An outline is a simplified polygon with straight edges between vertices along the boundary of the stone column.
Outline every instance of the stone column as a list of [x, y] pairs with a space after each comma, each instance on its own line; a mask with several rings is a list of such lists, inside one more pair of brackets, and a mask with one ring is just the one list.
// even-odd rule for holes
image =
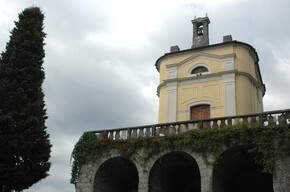
[[[211, 165], [206, 164], [201, 155], [197, 155], [199, 156], [196, 156], [196, 160], [199, 166], [200, 171], [201, 183], [201, 192], [213, 192], [213, 171], [214, 167]], [[211, 157], [209, 157], [209, 161], [211, 161], [214, 159]]]
[[76, 187], [76, 192], [92, 192], [93, 188], [93, 166], [91, 162], [87, 162], [89, 163], [82, 165], [80, 171], [77, 184]]
[[273, 177], [273, 186], [274, 192], [290, 192], [290, 157], [289, 155], [278, 154], [275, 158], [275, 165]]
[[139, 179], [138, 192], [148, 192], [148, 187], [149, 171], [148, 171], [144, 169], [145, 170], [142, 170], [138, 172], [139, 176]]

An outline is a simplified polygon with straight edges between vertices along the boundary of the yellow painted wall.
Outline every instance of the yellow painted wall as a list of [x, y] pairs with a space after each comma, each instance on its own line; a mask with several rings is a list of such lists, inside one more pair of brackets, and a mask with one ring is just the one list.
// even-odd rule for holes
[[166, 111], [167, 107], [167, 89], [164, 85], [160, 90], [159, 97], [159, 123], [166, 123], [166, 119], [167, 113]]
[[224, 111], [223, 107], [224, 103], [223, 88], [223, 83], [220, 79], [219, 81], [214, 81], [195, 84], [184, 85], [178, 87], [177, 106], [177, 121], [181, 121], [188, 120], [187, 117], [188, 109], [188, 105], [201, 101], [212, 102], [214, 107], [214, 117], [221, 117], [224, 115]]
[[235, 69], [238, 69], [236, 70], [248, 73], [254, 77], [253, 69], [253, 65], [254, 61], [252, 56], [249, 54], [249, 50], [243, 47], [236, 46], [234, 49], [235, 54], [236, 52], [235, 63]]
[[[162, 58], [159, 65], [160, 77], [160, 84], [167, 80], [167, 73], [168, 73], [166, 65], [175, 64], [182, 62], [182, 65], [179, 65], [177, 75], [178, 79], [183, 79], [188, 77], [188, 72], [193, 65], [200, 64], [206, 64], [210, 66], [213, 74], [216, 74], [223, 71], [223, 64], [221, 58], [209, 57], [205, 56], [202, 54], [196, 57], [197, 54], [202, 53], [222, 56], [223, 55], [235, 54], [234, 63], [235, 69], [239, 72], [244, 72], [254, 77], [257, 77], [257, 71], [255, 71], [253, 53], [244, 45], [227, 44], [214, 48], [210, 47], [199, 52], [195, 50], [185, 53], [177, 53], [172, 55], [168, 55], [164, 58]], [[177, 121], [182, 121], [187, 120], [187, 106], [192, 103], [199, 101], [209, 101], [213, 103], [214, 107], [213, 111], [214, 117], [220, 117], [224, 116], [224, 99], [223, 80], [215, 80], [217, 81], [212, 81], [194, 84], [184, 85], [178, 85], [177, 92]], [[236, 111], [236, 115], [248, 114], [263, 111], [262, 92], [262, 88], [260, 87], [259, 94], [256, 93], [256, 85], [253, 84], [249, 78], [240, 74], [236, 74], [235, 77]], [[159, 91], [159, 97], [160, 101], [159, 108], [159, 123], [165, 123], [167, 115], [167, 94], [166, 83]], [[192, 59], [183, 64], [183, 61], [191, 57]], [[255, 96], [258, 101], [255, 108]]]
[[236, 100], [237, 106], [236, 104], [237, 115], [241, 115], [254, 113], [253, 107], [254, 102], [253, 93], [253, 89], [252, 84], [247, 77], [239, 75], [240, 76], [236, 76]]

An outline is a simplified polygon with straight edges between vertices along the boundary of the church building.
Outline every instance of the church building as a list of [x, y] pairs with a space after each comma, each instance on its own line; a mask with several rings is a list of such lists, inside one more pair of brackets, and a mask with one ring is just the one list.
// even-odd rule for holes
[[[233, 40], [230, 35], [224, 36], [222, 43], [209, 45], [209, 17], [192, 19], [193, 29], [192, 48], [181, 51], [178, 46], [172, 46], [170, 52], [165, 54], [156, 61], [155, 65], [160, 74], [160, 83], [156, 90], [159, 97], [159, 123], [150, 125], [98, 130], [86, 132], [81, 138], [74, 151], [80, 151], [85, 149], [85, 153], [90, 154], [86, 160], [81, 161], [84, 155], [79, 153], [78, 166], [72, 174], [75, 178], [76, 192], [231, 192], [290, 192], [290, 164], [289, 147], [290, 109], [273, 111], [263, 112], [263, 97], [265, 93], [265, 89], [260, 72], [258, 55], [254, 48], [249, 44]], [[238, 121], [242, 124], [233, 127]]]
[[196, 18], [192, 20], [193, 28], [192, 48], [181, 51], [178, 46], [172, 46], [170, 52], [165, 54], [157, 60], [155, 64], [157, 69], [160, 74], [160, 83], [157, 89], [157, 94], [159, 97], [159, 123], [163, 123], [181, 121], [201, 119], [250, 114], [263, 112], [263, 97], [265, 93], [265, 86], [263, 83], [259, 67], [259, 60], [258, 55], [254, 48], [249, 44], [233, 40], [230, 35], [223, 37], [223, 43], [209, 45], [209, 27], [210, 21], [207, 16], [202, 18]]

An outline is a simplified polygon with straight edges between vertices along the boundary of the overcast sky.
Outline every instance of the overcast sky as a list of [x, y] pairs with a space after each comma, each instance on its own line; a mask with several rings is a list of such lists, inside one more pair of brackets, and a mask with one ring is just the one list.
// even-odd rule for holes
[[18, 21], [18, 14], [26, 8], [33, 5], [40, 7], [45, 15], [45, 30], [47, 34], [45, 50], [46, 54], [44, 65], [46, 75], [46, 79], [43, 85], [48, 116], [47, 129], [53, 146], [52, 151], [50, 176], [35, 185], [30, 189], [24, 191], [43, 192], [69, 192], [74, 191], [74, 186], [69, 183], [70, 175], [70, 155], [74, 145], [84, 131], [108, 128], [116, 128], [157, 123], [158, 109], [158, 98], [155, 93], [158, 85], [159, 75], [154, 65], [156, 60], [165, 53], [169, 52], [171, 45], [179, 45], [181, 50], [190, 48], [192, 44], [192, 26], [191, 21], [195, 16], [202, 17], [207, 13], [211, 21], [210, 27], [210, 44], [221, 43], [224, 35], [232, 35], [233, 39], [247, 43], [253, 46], [258, 53], [260, 60], [259, 64], [263, 80], [266, 85], [266, 94], [264, 98], [264, 111], [290, 108], [290, 23], [290, 0], [284, 0], [128, 0], [84, 0], [80, 1], [64, 0], [0, 0], [0, 52], [5, 51], [6, 44], [9, 40], [10, 32], [14, 27], [14, 21]]

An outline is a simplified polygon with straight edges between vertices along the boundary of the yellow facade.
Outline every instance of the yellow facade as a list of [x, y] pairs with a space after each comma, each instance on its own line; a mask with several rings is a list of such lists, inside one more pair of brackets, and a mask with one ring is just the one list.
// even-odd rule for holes
[[[159, 107], [159, 123], [190, 120], [190, 107], [195, 105], [206, 104], [210, 105], [210, 118], [218, 117], [238, 115], [262, 112], [263, 108], [262, 98], [265, 92], [265, 87], [262, 81], [258, 64], [258, 57], [253, 47], [245, 43], [233, 41], [218, 44], [194, 48], [182, 51], [178, 51], [166, 54], [157, 60], [156, 65], [157, 69], [160, 73], [160, 84], [157, 90], [160, 102]], [[198, 67], [205, 67], [209, 71], [198, 74], [191, 74], [191, 71]]]

